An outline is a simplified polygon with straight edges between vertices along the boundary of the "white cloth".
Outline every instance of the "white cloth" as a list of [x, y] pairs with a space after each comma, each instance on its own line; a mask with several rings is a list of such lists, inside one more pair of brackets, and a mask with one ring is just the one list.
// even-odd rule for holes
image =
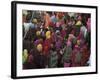
[[81, 31], [84, 36], [84, 39], [86, 37], [87, 29], [85, 26], [82, 26], [81, 29]]
[[29, 30], [32, 23], [24, 23], [24, 27], [25, 33], [24, 38], [25, 38], [27, 33]]

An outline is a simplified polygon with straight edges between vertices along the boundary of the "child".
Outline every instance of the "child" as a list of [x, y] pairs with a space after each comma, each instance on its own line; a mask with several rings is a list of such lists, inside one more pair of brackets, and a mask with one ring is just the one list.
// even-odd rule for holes
[[57, 63], [58, 59], [58, 56], [56, 50], [53, 43], [52, 45], [51, 43], [51, 47], [49, 55], [49, 59], [48, 63], [49, 61], [48, 66], [50, 68], [57, 68], [58, 61]]
[[71, 42], [69, 41], [67, 41], [67, 46], [65, 46], [64, 51], [64, 53], [62, 57], [62, 60], [64, 67], [70, 67], [71, 63], [71, 52], [72, 54]]

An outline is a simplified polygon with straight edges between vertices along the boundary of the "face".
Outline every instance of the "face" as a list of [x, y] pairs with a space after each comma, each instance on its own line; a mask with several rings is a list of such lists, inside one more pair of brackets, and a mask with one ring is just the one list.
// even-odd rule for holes
[[53, 48], [53, 46], [55, 45], [51, 44], [51, 48]]

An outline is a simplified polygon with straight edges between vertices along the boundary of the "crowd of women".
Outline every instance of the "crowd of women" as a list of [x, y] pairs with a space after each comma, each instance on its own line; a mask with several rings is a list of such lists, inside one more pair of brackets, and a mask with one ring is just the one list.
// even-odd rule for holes
[[82, 13], [66, 12], [59, 12], [41, 11], [37, 11], [23, 10], [22, 13], [22, 20], [23, 26], [22, 24], [23, 34], [23, 48], [22, 59], [23, 69], [30, 69], [49, 68], [55, 68], [68, 67], [72, 67], [89, 66], [90, 65], [91, 43], [91, 15], [86, 13]]

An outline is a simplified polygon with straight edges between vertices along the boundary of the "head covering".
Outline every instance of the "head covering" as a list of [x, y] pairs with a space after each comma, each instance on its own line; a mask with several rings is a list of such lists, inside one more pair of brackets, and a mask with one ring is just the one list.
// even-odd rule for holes
[[38, 32], [37, 30], [36, 35], [39, 36], [41, 32], [39, 30]]
[[81, 21], [77, 21], [75, 25], [77, 26], [81, 26], [82, 24], [82, 22]]
[[37, 50], [40, 52], [41, 52], [43, 47], [42, 48], [42, 44], [38, 44], [37, 46]]
[[27, 49], [24, 49], [22, 59], [23, 57], [23, 63], [25, 63], [26, 62], [28, 57], [28, 53]]
[[34, 40], [34, 44], [37, 45], [39, 44], [39, 40], [37, 39], [35, 42]]
[[46, 33], [46, 38], [49, 39], [50, 39], [51, 35], [51, 33], [52, 32], [48, 31]]
[[33, 23], [37, 23], [37, 19], [33, 19], [32, 21]]
[[48, 31], [46, 32], [46, 36], [50, 35], [51, 33], [52, 32]]

